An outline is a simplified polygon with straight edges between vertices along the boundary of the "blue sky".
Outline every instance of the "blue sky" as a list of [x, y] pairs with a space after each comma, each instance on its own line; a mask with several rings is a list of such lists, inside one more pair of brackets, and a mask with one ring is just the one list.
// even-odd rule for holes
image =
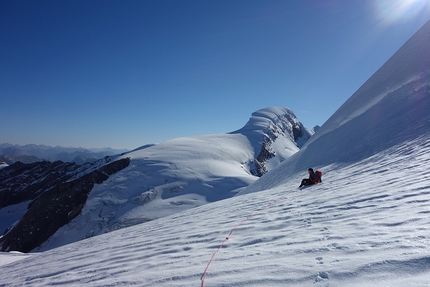
[[256, 1], [252, 0], [208, 1], [149, 0], [145, 1], [11, 1], [0, 2], [0, 104], [2, 116], [0, 123], [0, 143], [21, 144], [42, 144], [54, 146], [132, 148], [177, 137], [230, 132], [242, 127], [254, 111], [271, 106], [289, 107], [307, 128], [322, 124], [390, 57], [430, 18], [429, 1], [366, 0], [362, 1], [326, 0]]

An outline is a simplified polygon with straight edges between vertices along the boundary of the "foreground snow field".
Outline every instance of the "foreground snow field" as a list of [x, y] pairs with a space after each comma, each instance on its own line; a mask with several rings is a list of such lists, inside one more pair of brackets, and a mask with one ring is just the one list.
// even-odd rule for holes
[[[78, 286], [334, 286], [430, 286], [430, 182], [427, 177], [430, 164], [430, 25], [429, 21], [335, 113], [299, 151], [231, 198], [211, 203], [148, 222], [39, 253], [1, 255], [0, 286], [46, 286], [53, 285]], [[323, 170], [323, 183], [298, 190], [299, 181], [306, 176], [308, 167]]]
[[2, 266], [0, 270], [0, 286], [47, 286], [51, 285], [80, 286], [201, 286], [203, 273], [213, 254], [235, 226], [267, 205], [273, 203], [238, 227], [215, 257], [208, 270], [203, 286], [430, 286], [430, 182], [418, 179], [426, 177], [430, 163], [430, 137], [422, 137], [346, 167], [333, 165], [322, 167], [324, 183], [298, 191], [297, 187], [301, 178], [305, 173], [286, 179], [285, 184], [274, 189], [248, 194], [209, 204], [167, 217], [85, 240], [41, 253], [1, 255], [0, 260], [13, 256], [23, 259]]

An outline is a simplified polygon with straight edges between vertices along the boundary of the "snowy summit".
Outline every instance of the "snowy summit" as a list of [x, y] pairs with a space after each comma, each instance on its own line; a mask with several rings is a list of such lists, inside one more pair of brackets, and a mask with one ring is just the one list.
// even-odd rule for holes
[[[229, 134], [218, 134], [179, 138], [155, 145], [146, 145], [120, 156], [108, 157], [90, 164], [78, 166], [72, 164], [36, 163], [29, 165], [16, 164], [9, 169], [0, 174], [0, 201], [4, 201], [0, 206], [0, 230], [7, 230], [0, 242], [1, 250], [6, 251], [12, 250], [25, 252], [46, 250], [108, 232], [159, 218], [215, 201], [231, 197], [283, 161], [298, 151], [303, 142], [309, 139], [311, 134], [297, 119], [290, 109], [272, 107], [256, 111], [243, 128]], [[31, 191], [32, 184], [37, 188], [37, 194]], [[35, 181], [34, 178], [42, 178], [41, 182]], [[51, 174], [57, 174], [55, 181]], [[109, 178], [104, 177], [109, 172]]]
[[[299, 150], [255, 181], [251, 174], [253, 166], [249, 160], [256, 151], [244, 131], [223, 136], [223, 142], [232, 143], [221, 146], [215, 143], [219, 136], [209, 136], [172, 140], [177, 145], [183, 144], [183, 152], [171, 154], [164, 148], [169, 142], [123, 155], [132, 158], [128, 176], [118, 174], [92, 191], [87, 208], [100, 208], [96, 202], [104, 202], [108, 208], [130, 204], [118, 202], [121, 192], [128, 190], [137, 182], [130, 177], [145, 177], [147, 166], [157, 167], [160, 183], [156, 196], [163, 196], [165, 190], [178, 191], [188, 188], [196, 192], [185, 198], [157, 202], [169, 205], [189, 205], [202, 200], [211, 201], [199, 191], [203, 188], [210, 190], [216, 186], [218, 175], [232, 174], [230, 185], [236, 196], [203, 205], [154, 220], [38, 253], [3, 253], [0, 286], [43, 286], [52, 285], [81, 286], [363, 286], [430, 286], [430, 187], [427, 175], [430, 164], [430, 24], [429, 21], [387, 61]], [[196, 149], [197, 158], [214, 157], [213, 165], [184, 170], [187, 160], [175, 161], [176, 165], [169, 166], [166, 159], [189, 152], [190, 142], [208, 145], [209, 149]], [[323, 170], [323, 183], [299, 190], [298, 185], [309, 167]], [[186, 174], [190, 180], [185, 183], [170, 176], [165, 178], [166, 170], [178, 170], [178, 179]], [[220, 151], [233, 156], [230, 162], [216, 161]], [[202, 178], [212, 175], [213, 183], [199, 187]], [[136, 210], [130, 209], [121, 214], [130, 220]], [[266, 120], [265, 113], [257, 112], [262, 118], [251, 120], [256, 123]], [[142, 160], [148, 156], [154, 158], [150, 164]], [[100, 214], [109, 215], [110, 210], [99, 209]], [[143, 199], [137, 192], [136, 200]]]

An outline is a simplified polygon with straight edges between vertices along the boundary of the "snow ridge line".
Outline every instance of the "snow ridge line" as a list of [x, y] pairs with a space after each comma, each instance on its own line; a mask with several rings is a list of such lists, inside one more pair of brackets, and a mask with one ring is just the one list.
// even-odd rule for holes
[[[204, 287], [205, 280], [206, 278], [207, 272], [216, 255], [221, 249], [223, 245], [227, 242], [235, 230], [253, 217], [257, 215], [281, 199], [287, 196], [290, 193], [287, 193], [277, 198], [268, 204], [258, 210], [254, 213], [250, 215], [245, 219], [240, 222], [240, 223], [233, 227], [228, 235], [223, 241], [216, 251], [214, 252], [205, 269], [201, 278], [202, 284], [201, 282], [201, 287]], [[296, 190], [292, 192], [295, 192], [299, 190]]]

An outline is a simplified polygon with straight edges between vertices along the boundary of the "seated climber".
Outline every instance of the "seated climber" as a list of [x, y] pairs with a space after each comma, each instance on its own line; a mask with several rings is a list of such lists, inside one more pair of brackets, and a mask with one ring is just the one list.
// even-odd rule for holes
[[305, 179], [303, 179], [299, 188], [303, 186], [312, 185], [317, 183], [321, 183], [322, 182], [321, 177], [322, 173], [319, 171], [314, 172], [312, 168], [309, 168], [308, 170], [309, 174], [309, 178]]

